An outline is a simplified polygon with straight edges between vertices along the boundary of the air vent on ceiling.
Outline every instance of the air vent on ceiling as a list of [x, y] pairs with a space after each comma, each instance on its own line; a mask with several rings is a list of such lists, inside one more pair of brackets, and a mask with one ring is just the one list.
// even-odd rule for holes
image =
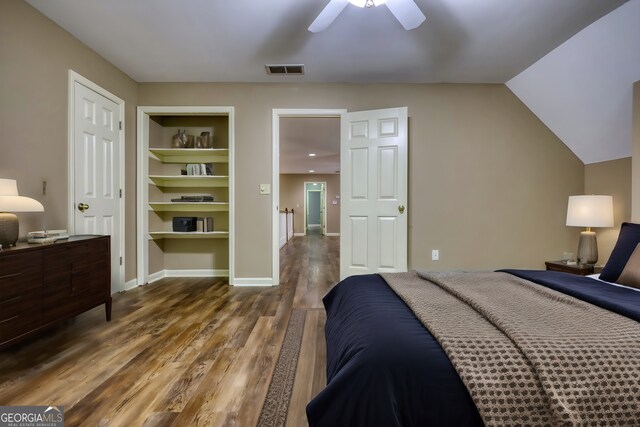
[[304, 64], [267, 64], [266, 67], [267, 73], [271, 75], [304, 75]]

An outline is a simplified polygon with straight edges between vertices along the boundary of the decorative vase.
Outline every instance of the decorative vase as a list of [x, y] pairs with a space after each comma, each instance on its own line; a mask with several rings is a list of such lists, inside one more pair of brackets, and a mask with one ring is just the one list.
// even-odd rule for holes
[[194, 144], [195, 136], [193, 135], [188, 135], [187, 138], [185, 146], [185, 148], [194, 148]]
[[206, 131], [201, 133], [201, 134], [198, 138], [198, 145], [200, 145], [196, 148], [212, 148], [212, 140], [210, 132]]
[[187, 143], [187, 140], [186, 131], [182, 131], [178, 130], [178, 133], [172, 137], [172, 147], [175, 148], [185, 148]]

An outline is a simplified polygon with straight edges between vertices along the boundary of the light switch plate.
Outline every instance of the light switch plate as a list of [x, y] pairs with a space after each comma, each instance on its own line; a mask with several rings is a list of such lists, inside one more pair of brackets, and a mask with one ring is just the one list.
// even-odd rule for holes
[[260, 184], [259, 187], [259, 193], [262, 195], [269, 195], [270, 193], [270, 184]]

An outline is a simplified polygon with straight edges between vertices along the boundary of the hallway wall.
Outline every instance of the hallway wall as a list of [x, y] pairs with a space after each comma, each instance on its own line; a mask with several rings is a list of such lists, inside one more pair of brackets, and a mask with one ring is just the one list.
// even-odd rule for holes
[[[340, 234], [340, 174], [280, 174], [280, 209], [294, 209], [294, 233], [304, 233], [304, 182], [327, 182], [327, 187], [326, 191], [327, 229], [328, 234]], [[332, 204], [335, 200], [338, 204]]]

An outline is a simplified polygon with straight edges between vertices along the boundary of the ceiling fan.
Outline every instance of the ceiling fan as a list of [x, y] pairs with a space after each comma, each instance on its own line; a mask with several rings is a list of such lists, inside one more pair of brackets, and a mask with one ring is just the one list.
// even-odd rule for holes
[[413, 0], [331, 0], [328, 4], [322, 11], [309, 27], [308, 30], [315, 33], [323, 31], [329, 26], [349, 3], [359, 7], [376, 7], [385, 4], [392, 13], [405, 29], [410, 30], [416, 28], [422, 24], [426, 18], [425, 16]]

